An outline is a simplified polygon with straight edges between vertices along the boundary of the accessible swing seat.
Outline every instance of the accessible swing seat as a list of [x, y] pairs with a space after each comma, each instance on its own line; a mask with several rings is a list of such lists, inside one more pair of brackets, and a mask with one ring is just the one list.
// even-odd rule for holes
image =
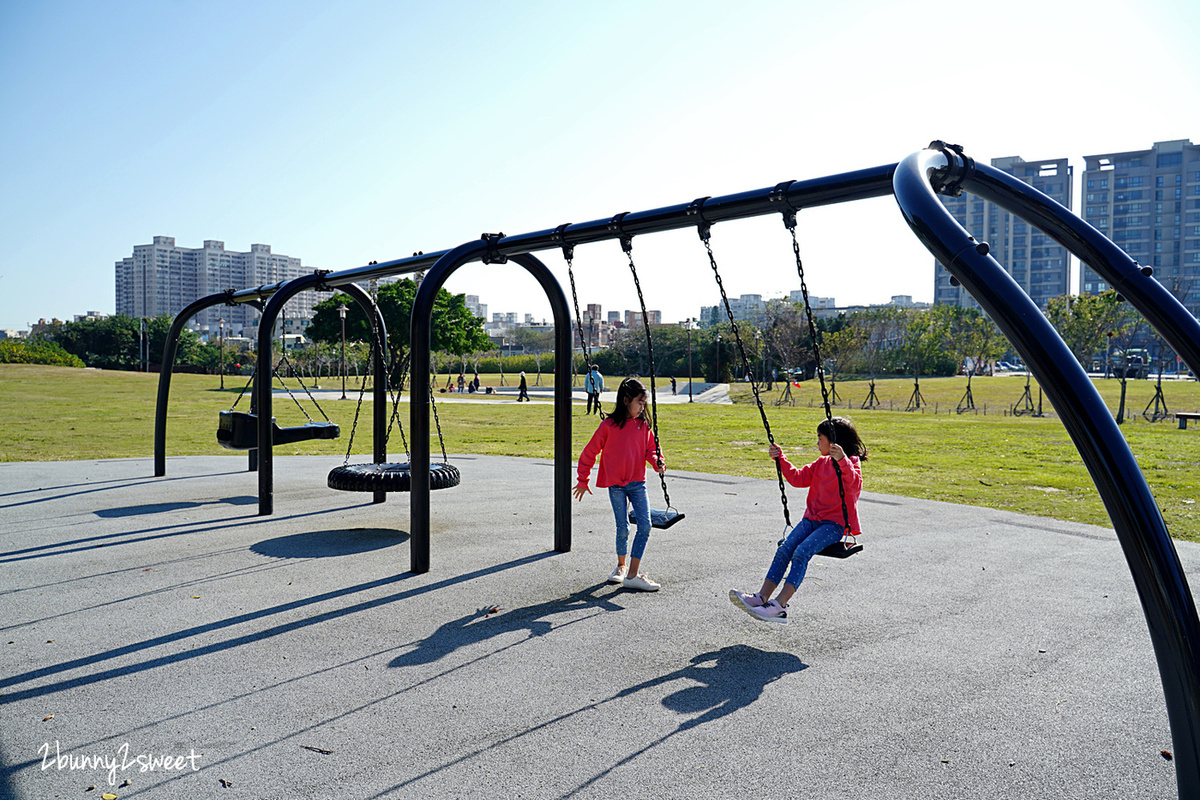
[[[251, 450], [258, 448], [257, 431], [258, 418], [256, 414], [234, 411], [220, 411], [217, 438], [219, 445], [232, 450]], [[273, 436], [274, 445], [290, 444], [296, 442], [319, 439], [332, 440], [340, 437], [340, 428], [336, 423], [311, 421], [303, 425], [291, 427], [280, 427], [272, 416]]]

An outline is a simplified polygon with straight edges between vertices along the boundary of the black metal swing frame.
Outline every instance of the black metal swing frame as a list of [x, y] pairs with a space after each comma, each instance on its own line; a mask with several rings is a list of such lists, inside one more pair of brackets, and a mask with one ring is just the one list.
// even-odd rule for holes
[[[1160, 511], [1133, 454], [1099, 394], [1053, 327], [982, 243], [956, 222], [936, 196], [967, 191], [1008, 211], [1042, 231], [1094, 269], [1131, 303], [1193, 369], [1200, 369], [1200, 324], [1162, 284], [1104, 235], [1032, 186], [966, 156], [961, 148], [938, 141], [896, 163], [713, 198], [705, 202], [705, 215], [712, 224], [780, 212], [784, 199], [793, 207], [806, 208], [892, 195], [912, 232], [1001, 328], [1050, 398], [1090, 473], [1109, 514], [1139, 594], [1158, 662], [1172, 734], [1180, 796], [1200, 799], [1200, 625], [1191, 591]], [[469, 262], [502, 263], [511, 260], [535, 276], [549, 297], [555, 321], [554, 549], [570, 550], [571, 433], [570, 428], [570, 315], [560, 285], [533, 252], [619, 238], [606, 218], [511, 236], [489, 234], [455, 248], [206, 297], [188, 306], [175, 318], [164, 349], [155, 424], [155, 475], [165, 475], [165, 436], [169, 378], [182, 326], [197, 312], [213, 304], [266, 301], [260, 326], [259, 357], [271, 354], [270, 330], [284, 302], [299, 291], [426, 271], [412, 310], [413, 373], [429, 371], [430, 327], [436, 293], [456, 270]], [[417, 383], [410, 408], [411, 462], [416, 467], [410, 501], [410, 559], [415, 573], [429, 570], [430, 497], [427, 386]], [[269, 394], [260, 380], [256, 390], [259, 431], [259, 513], [273, 513], [272, 435]], [[634, 235], [694, 227], [687, 203], [622, 215], [623, 232]], [[384, 399], [377, 397], [376, 448], [380, 447], [385, 420]]]

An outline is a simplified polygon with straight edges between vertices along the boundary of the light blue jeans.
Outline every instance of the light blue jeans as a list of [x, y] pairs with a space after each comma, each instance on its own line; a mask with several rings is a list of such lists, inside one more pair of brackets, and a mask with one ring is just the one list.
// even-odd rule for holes
[[641, 559], [648, 541], [651, 529], [650, 518], [645, 481], [634, 481], [622, 486], [608, 486], [609, 499], [615, 516], [616, 530], [616, 554], [621, 557], [627, 556], [629, 528], [628, 510], [631, 505], [637, 524], [637, 529], [633, 542], [631, 558]]
[[805, 576], [809, 561], [815, 554], [842, 539], [842, 528], [838, 523], [826, 521], [819, 522], [803, 517], [780, 543], [765, 579], [778, 586], [790, 564], [786, 582], [794, 587], [799, 587]]

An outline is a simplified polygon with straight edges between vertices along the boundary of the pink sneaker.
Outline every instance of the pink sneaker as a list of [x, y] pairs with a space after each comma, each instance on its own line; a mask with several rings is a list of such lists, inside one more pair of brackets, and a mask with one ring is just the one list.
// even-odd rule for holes
[[786, 607], [779, 604], [777, 600], [771, 600], [770, 602], [762, 606], [750, 609], [750, 613], [761, 620], [782, 623], [787, 623], [788, 612]]
[[759, 594], [742, 592], [732, 588], [729, 593], [729, 599], [735, 606], [747, 613], [752, 613], [752, 609], [760, 607], [764, 605], [763, 601]]

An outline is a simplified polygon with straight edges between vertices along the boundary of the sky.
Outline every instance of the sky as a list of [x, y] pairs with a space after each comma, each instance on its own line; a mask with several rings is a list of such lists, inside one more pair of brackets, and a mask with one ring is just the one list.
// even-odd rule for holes
[[[524, 233], [739, 192], [897, 162], [937, 138], [960, 144], [978, 161], [1016, 155], [1031, 161], [1068, 156], [1079, 179], [1085, 155], [1143, 149], [1172, 138], [1200, 141], [1200, 4], [1190, 0], [1017, 0], [940, 5], [879, 0], [748, 2], [609, 0], [604, 3], [248, 0], [0, 1], [0, 329], [24, 329], [39, 319], [115, 310], [114, 262], [161, 234], [188, 248], [216, 238], [238, 252], [262, 242], [314, 269], [340, 270], [455, 246], [487, 232]], [[934, 260], [907, 228], [892, 197], [803, 211], [798, 228], [810, 293], [845, 305], [887, 302], [894, 294], [932, 300]], [[648, 307], [672, 322], [696, 316], [720, 297], [694, 231], [637, 236], [633, 249]], [[781, 296], [799, 288], [789, 238], [777, 216], [717, 224], [711, 238], [729, 295]], [[477, 295], [490, 309], [547, 318], [550, 310], [532, 276], [512, 264], [464, 266], [446, 284], [450, 291]], [[574, 263], [581, 301], [621, 312], [638, 307], [632, 278], [617, 242], [577, 247]], [[569, 291], [565, 263], [554, 250], [539, 253]]]

